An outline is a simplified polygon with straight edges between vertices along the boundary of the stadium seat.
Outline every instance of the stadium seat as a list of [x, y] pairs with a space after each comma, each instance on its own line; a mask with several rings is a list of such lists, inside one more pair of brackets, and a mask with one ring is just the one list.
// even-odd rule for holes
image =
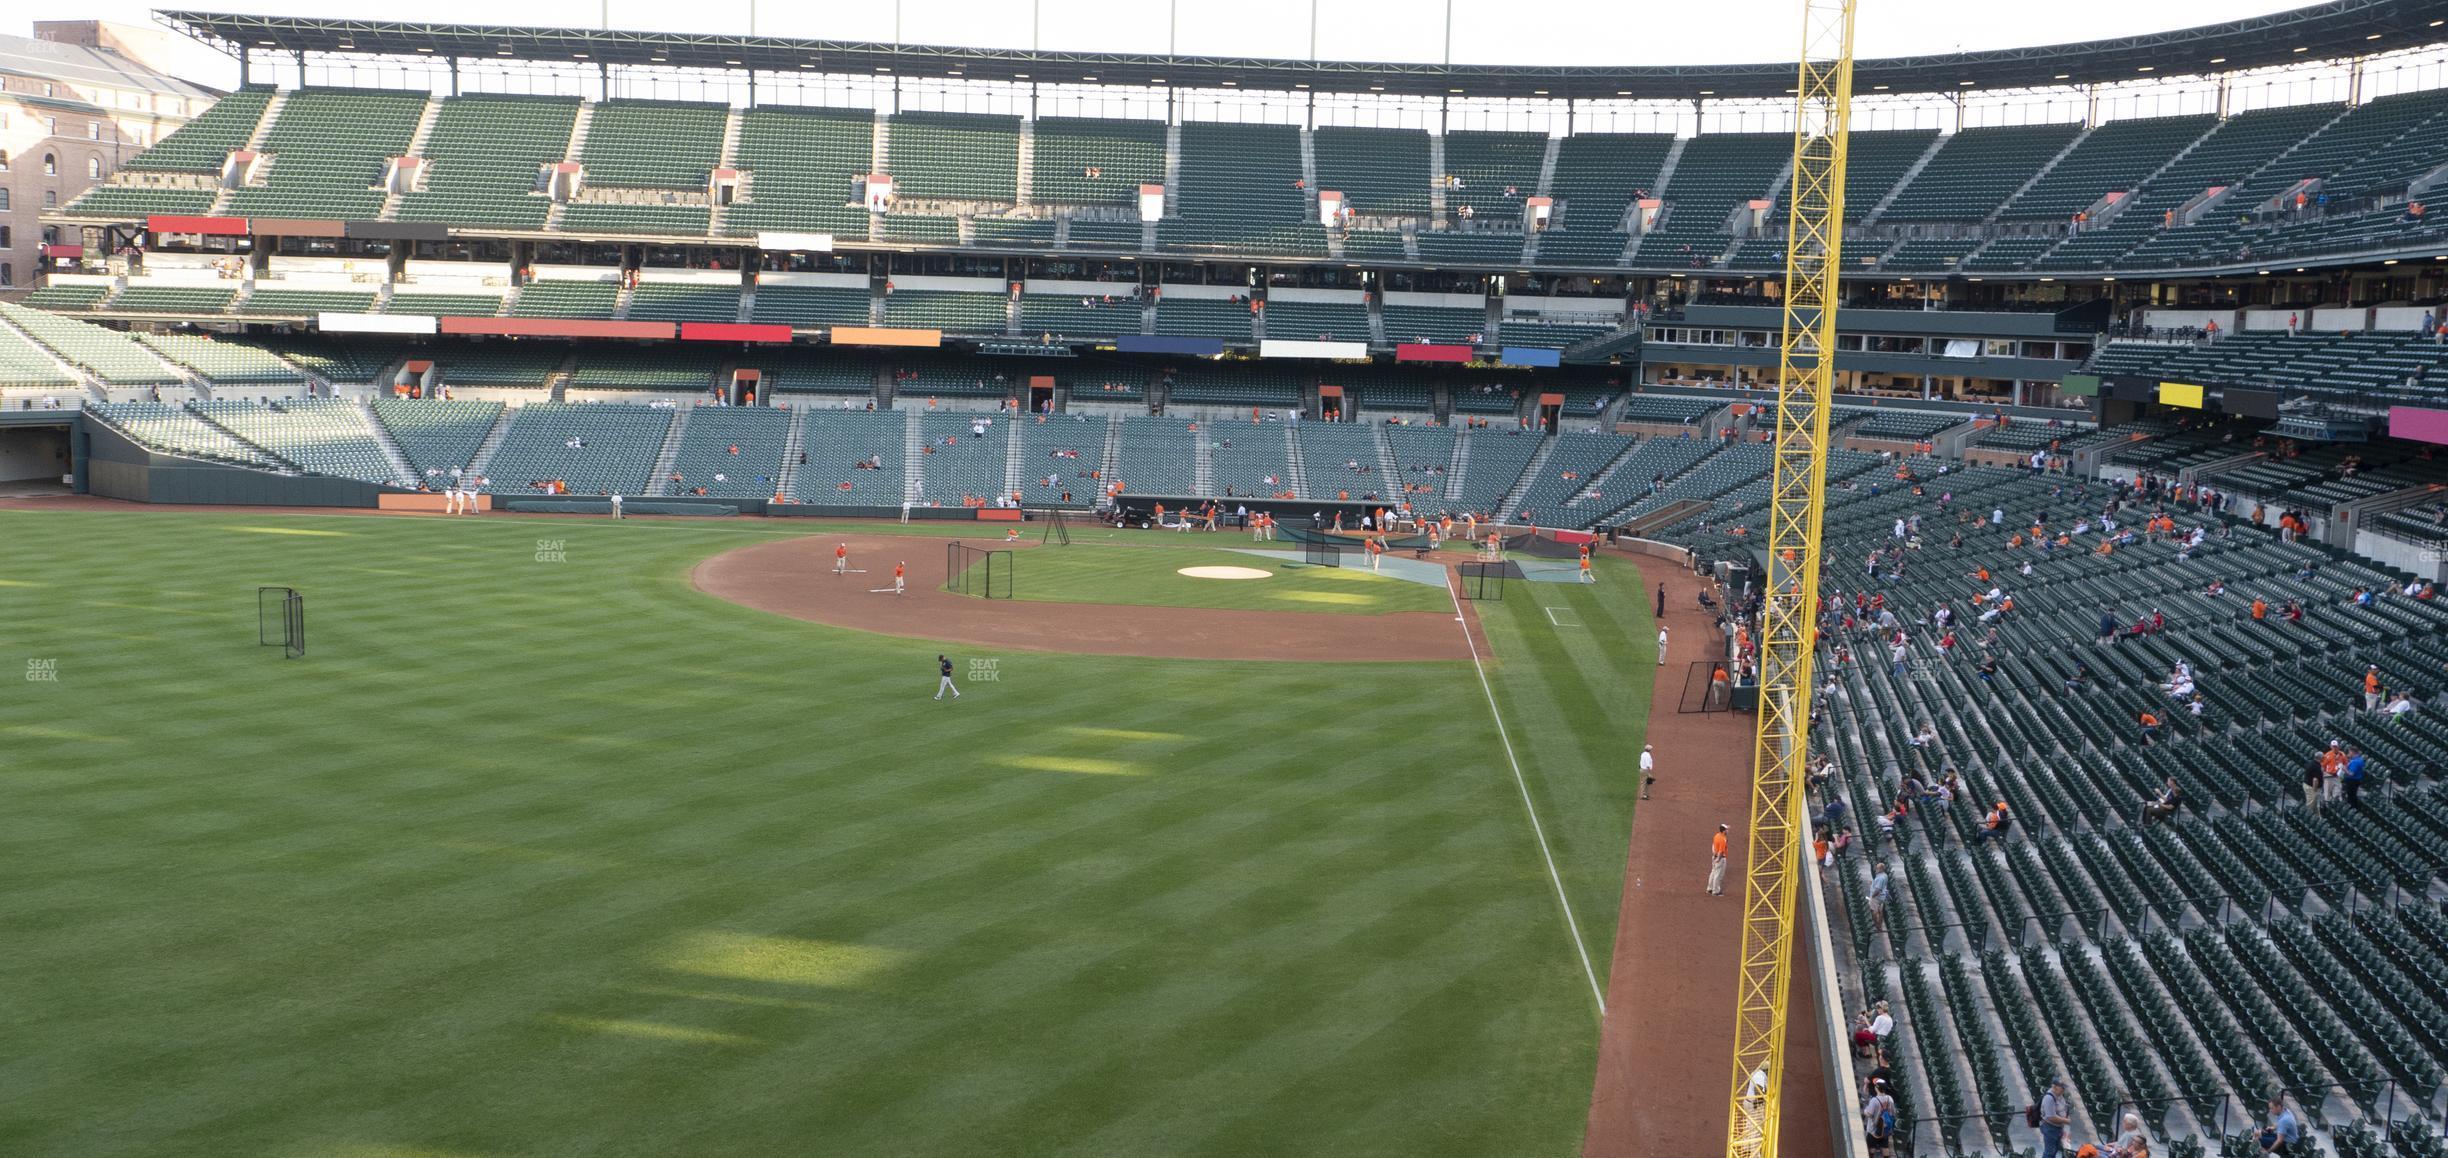
[[198, 401], [191, 408], [240, 438], [305, 471], [403, 487], [415, 486], [415, 479], [401, 477], [373, 433], [368, 411], [352, 401], [317, 399], [266, 404], [243, 401]]
[[[796, 467], [795, 497], [805, 503], [886, 506], [899, 506], [904, 500], [905, 462], [909, 414], [897, 411], [839, 410], [817, 406], [802, 413], [805, 463]], [[878, 462], [877, 469], [861, 469], [859, 463]]]
[[7, 303], [0, 303], [0, 320], [17, 327], [63, 359], [81, 367], [114, 386], [174, 385], [182, 379], [158, 356], [124, 332]]
[[721, 322], [734, 322], [738, 315], [740, 292], [736, 286], [699, 283], [670, 283], [643, 279], [636, 285], [625, 317], [630, 320]]
[[580, 104], [575, 98], [483, 94], [454, 97], [442, 101], [421, 153], [427, 164], [420, 189], [401, 194], [398, 220], [538, 231], [545, 223], [551, 203], [538, 184], [539, 169], [564, 160]]
[[1389, 302], [1382, 306], [1384, 328], [1389, 342], [1467, 343], [1487, 329], [1485, 309], [1393, 304]]
[[1981, 221], [1995, 211], [2027, 181], [2078, 136], [2083, 126], [2068, 123], [1969, 128], [1951, 135], [1916, 176], [1899, 191], [1879, 219], [1894, 222]]
[[471, 467], [483, 440], [499, 419], [504, 407], [500, 402], [377, 399], [371, 403], [372, 412], [397, 443], [408, 462], [429, 485], [439, 485], [452, 468]]
[[728, 110], [724, 105], [660, 100], [614, 99], [595, 103], [589, 121], [588, 133], [579, 156], [587, 186], [703, 192], [708, 186], [712, 169], [719, 163]]
[[907, 111], [893, 114], [889, 127], [890, 162], [888, 167], [897, 199], [932, 199], [1009, 203], [1016, 200], [1020, 120], [1013, 116], [939, 112]]
[[611, 281], [584, 281], [540, 279], [529, 282], [520, 289], [511, 311], [513, 316], [521, 317], [611, 319], [617, 306], [620, 286]]
[[122, 173], [141, 176], [95, 185], [68, 203], [62, 211], [72, 216], [136, 220], [153, 214], [200, 215], [209, 212], [218, 194], [214, 187], [175, 187], [140, 183], [147, 179], [171, 175], [217, 179], [230, 152], [242, 148], [257, 127], [275, 91], [271, 87], [249, 85], [230, 92], [147, 149], [118, 164]]
[[381, 187], [389, 159], [404, 155], [430, 98], [425, 93], [394, 90], [304, 88], [289, 93], [263, 140], [268, 160], [263, 185], [238, 188], [230, 196], [228, 213], [239, 216], [372, 220], [379, 216], [387, 196]]
[[1032, 197], [1035, 201], [1060, 204], [1125, 206], [1136, 211], [1139, 185], [1164, 182], [1167, 128], [1163, 121], [1064, 117], [1038, 117], [1033, 123]]
[[261, 347], [237, 340], [224, 340], [201, 334], [160, 333], [135, 335], [140, 342], [171, 361], [187, 367], [220, 385], [298, 385], [306, 379], [297, 369]]
[[560, 481], [570, 495], [646, 495], [652, 468], [678, 410], [608, 403], [567, 404], [537, 401], [516, 409], [486, 469], [496, 497], [538, 496], [548, 493], [537, 484]]
[[1269, 337], [1276, 340], [1363, 342], [1371, 340], [1366, 304], [1359, 301], [1317, 301], [1270, 298], [1261, 314]]
[[742, 111], [737, 161], [745, 177], [740, 197], [724, 210], [725, 233], [746, 237], [762, 231], [800, 231], [832, 233], [837, 239], [860, 240], [868, 236], [869, 214], [854, 198], [854, 181], [872, 170], [874, 115], [871, 110], [757, 106]]
[[1429, 137], [1425, 130], [1352, 127], [1320, 127], [1310, 132], [1319, 191], [1339, 191], [1356, 214], [1424, 216], [1430, 207]]
[[766, 284], [756, 288], [752, 321], [764, 324], [785, 324], [802, 328], [836, 325], [865, 326], [870, 322], [870, 292], [865, 286], [845, 287]]
[[1449, 210], [1469, 204], [1478, 217], [1519, 222], [1525, 199], [1537, 193], [1540, 174], [1550, 137], [1542, 133], [1498, 132], [1455, 130], [1443, 134], [1444, 173], [1461, 181], [1459, 186], [1447, 186], [1445, 200]]
[[687, 409], [672, 470], [682, 478], [670, 487], [674, 493], [692, 494], [701, 486], [713, 497], [769, 498], [778, 492], [783, 469], [783, 456], [794, 415], [788, 410], [757, 406], [698, 406]]

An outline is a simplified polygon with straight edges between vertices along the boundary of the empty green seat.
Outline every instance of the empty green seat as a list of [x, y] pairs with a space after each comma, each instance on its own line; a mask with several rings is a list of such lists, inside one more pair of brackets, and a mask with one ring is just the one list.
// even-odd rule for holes
[[481, 94], [443, 100], [423, 149], [422, 188], [402, 194], [397, 215], [402, 221], [438, 221], [456, 225], [525, 230], [541, 229], [550, 210], [550, 200], [537, 186], [541, 168], [564, 161], [580, 103], [574, 98]]
[[306, 88], [289, 93], [264, 139], [264, 185], [238, 188], [230, 196], [228, 212], [234, 216], [372, 220], [380, 214], [387, 196], [382, 184], [390, 159], [405, 155], [429, 98], [420, 91]]

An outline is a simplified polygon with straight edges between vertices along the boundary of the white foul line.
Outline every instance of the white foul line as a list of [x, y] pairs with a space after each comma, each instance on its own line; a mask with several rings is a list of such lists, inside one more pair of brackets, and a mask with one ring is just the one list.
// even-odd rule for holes
[[1449, 590], [1465, 640], [1504, 749], [1566, 922], [1571, 939], [1589, 984], [1599, 1015], [1605, 1015], [1603, 991], [1596, 975], [1531, 796], [1480, 658], [1455, 586], [1449, 583]]

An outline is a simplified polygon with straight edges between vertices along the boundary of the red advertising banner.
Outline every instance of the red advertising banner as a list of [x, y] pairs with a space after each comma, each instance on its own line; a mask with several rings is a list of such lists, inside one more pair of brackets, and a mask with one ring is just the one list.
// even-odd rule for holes
[[1401, 343], [1396, 346], [1397, 362], [1427, 362], [1466, 363], [1472, 360], [1473, 347], [1466, 345], [1417, 343]]
[[726, 341], [772, 343], [789, 343], [792, 339], [792, 328], [786, 324], [764, 324], [701, 322], [681, 322], [679, 329], [679, 339], [686, 341]]
[[181, 215], [155, 215], [147, 218], [147, 231], [158, 233], [196, 234], [227, 236], [244, 236], [250, 232], [249, 219], [237, 217], [191, 216]]

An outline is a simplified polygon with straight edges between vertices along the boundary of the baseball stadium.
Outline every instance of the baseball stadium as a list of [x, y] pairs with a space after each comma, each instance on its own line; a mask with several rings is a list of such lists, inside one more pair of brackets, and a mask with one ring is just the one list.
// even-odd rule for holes
[[1572, 39], [1572, 20], [1466, 1], [1417, 6], [1426, 51], [1321, 52], [1315, 0], [1304, 54], [1207, 50], [1178, 2], [1135, 51], [1000, 45], [923, 4], [860, 40], [706, 30], [503, 23], [151, 10], [150, 27], [50, 18], [0, 48], [0, 825], [0, 1155], [447, 1158], [565, 1155], [1385, 1155], [1796, 1158], [2448, 1158], [2448, 600], [2448, 0], [2236, 1], [2211, 21], [2082, 11], [2009, 45], [1888, 53], [1903, 0], [1743, 0], [1683, 50], [1622, 64], [1470, 63], [1480, 28]]

